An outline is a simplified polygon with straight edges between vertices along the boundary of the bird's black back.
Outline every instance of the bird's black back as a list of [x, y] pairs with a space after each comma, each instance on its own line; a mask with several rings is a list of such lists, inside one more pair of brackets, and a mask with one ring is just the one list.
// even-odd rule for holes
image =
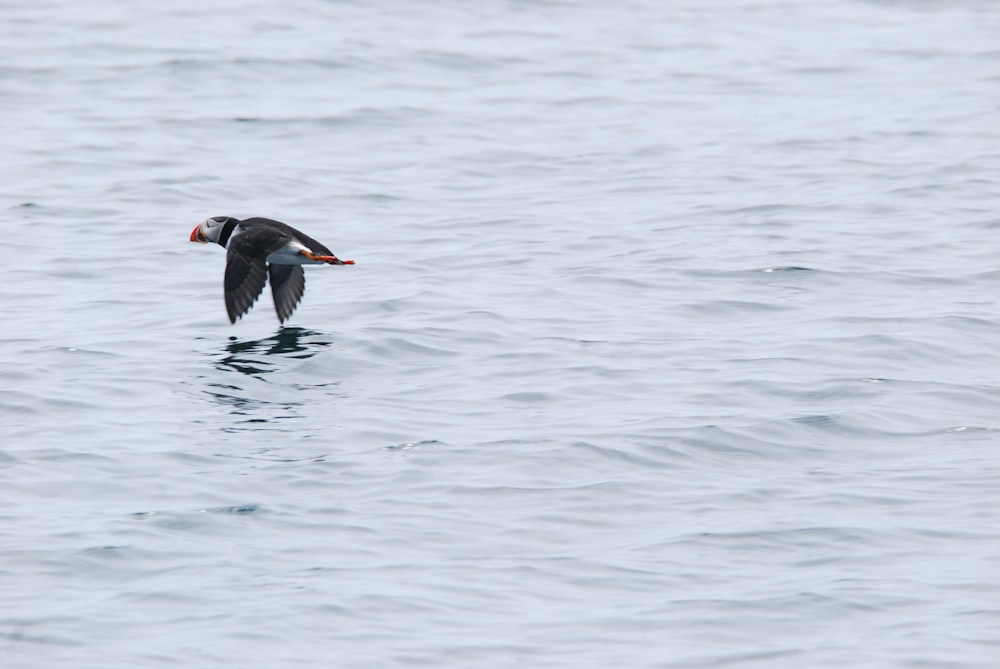
[[248, 231], [256, 227], [266, 227], [277, 231], [284, 235], [295, 238], [310, 249], [314, 253], [318, 255], [335, 255], [330, 249], [320, 242], [312, 238], [298, 230], [284, 223], [271, 219], [260, 217], [254, 217], [240, 221], [239, 226], [243, 229]]

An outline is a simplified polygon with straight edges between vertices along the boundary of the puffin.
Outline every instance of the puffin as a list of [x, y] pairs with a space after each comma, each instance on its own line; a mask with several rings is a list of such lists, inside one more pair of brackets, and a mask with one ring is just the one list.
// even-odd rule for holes
[[196, 225], [190, 236], [190, 242], [207, 243], [214, 242], [227, 249], [226, 267], [224, 277], [224, 294], [227, 313], [232, 324], [247, 312], [264, 290], [266, 277], [269, 278], [275, 308], [280, 324], [289, 318], [302, 298], [306, 286], [302, 265], [311, 264], [354, 265], [354, 260], [341, 260], [325, 245], [284, 223], [267, 218], [255, 217], [241, 220], [230, 216], [214, 216]]

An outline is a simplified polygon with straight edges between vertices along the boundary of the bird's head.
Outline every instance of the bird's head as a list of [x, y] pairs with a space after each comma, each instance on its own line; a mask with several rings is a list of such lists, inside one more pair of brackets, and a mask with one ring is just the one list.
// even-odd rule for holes
[[224, 227], [227, 222], [238, 220], [231, 217], [225, 216], [216, 216], [205, 220], [195, 227], [191, 234], [190, 239], [191, 242], [205, 243], [218, 243]]

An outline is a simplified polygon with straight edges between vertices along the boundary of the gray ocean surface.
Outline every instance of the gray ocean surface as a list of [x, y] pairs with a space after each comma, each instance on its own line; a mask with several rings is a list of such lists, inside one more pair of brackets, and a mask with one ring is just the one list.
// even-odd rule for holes
[[[1000, 2], [911, 0], [805, 2], [732, 0], [329, 2], [320, 0], [135, 3], [44, 0], [0, 7], [0, 117], [3, 121], [0, 370], [0, 664], [4, 669], [425, 667], [958, 668], [1000, 665]], [[305, 301], [280, 328], [267, 291], [245, 319], [229, 325], [222, 300], [223, 249], [188, 242], [193, 226], [210, 215], [270, 216], [302, 229], [357, 265], [308, 267]]]

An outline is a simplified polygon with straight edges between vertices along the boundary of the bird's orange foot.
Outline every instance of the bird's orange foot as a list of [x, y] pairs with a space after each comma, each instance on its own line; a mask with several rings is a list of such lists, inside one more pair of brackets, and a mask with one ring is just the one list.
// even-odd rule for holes
[[355, 264], [353, 260], [341, 260], [335, 256], [325, 255], [317, 255], [303, 249], [300, 254], [311, 260], [321, 262], [337, 265], [351, 265]]

